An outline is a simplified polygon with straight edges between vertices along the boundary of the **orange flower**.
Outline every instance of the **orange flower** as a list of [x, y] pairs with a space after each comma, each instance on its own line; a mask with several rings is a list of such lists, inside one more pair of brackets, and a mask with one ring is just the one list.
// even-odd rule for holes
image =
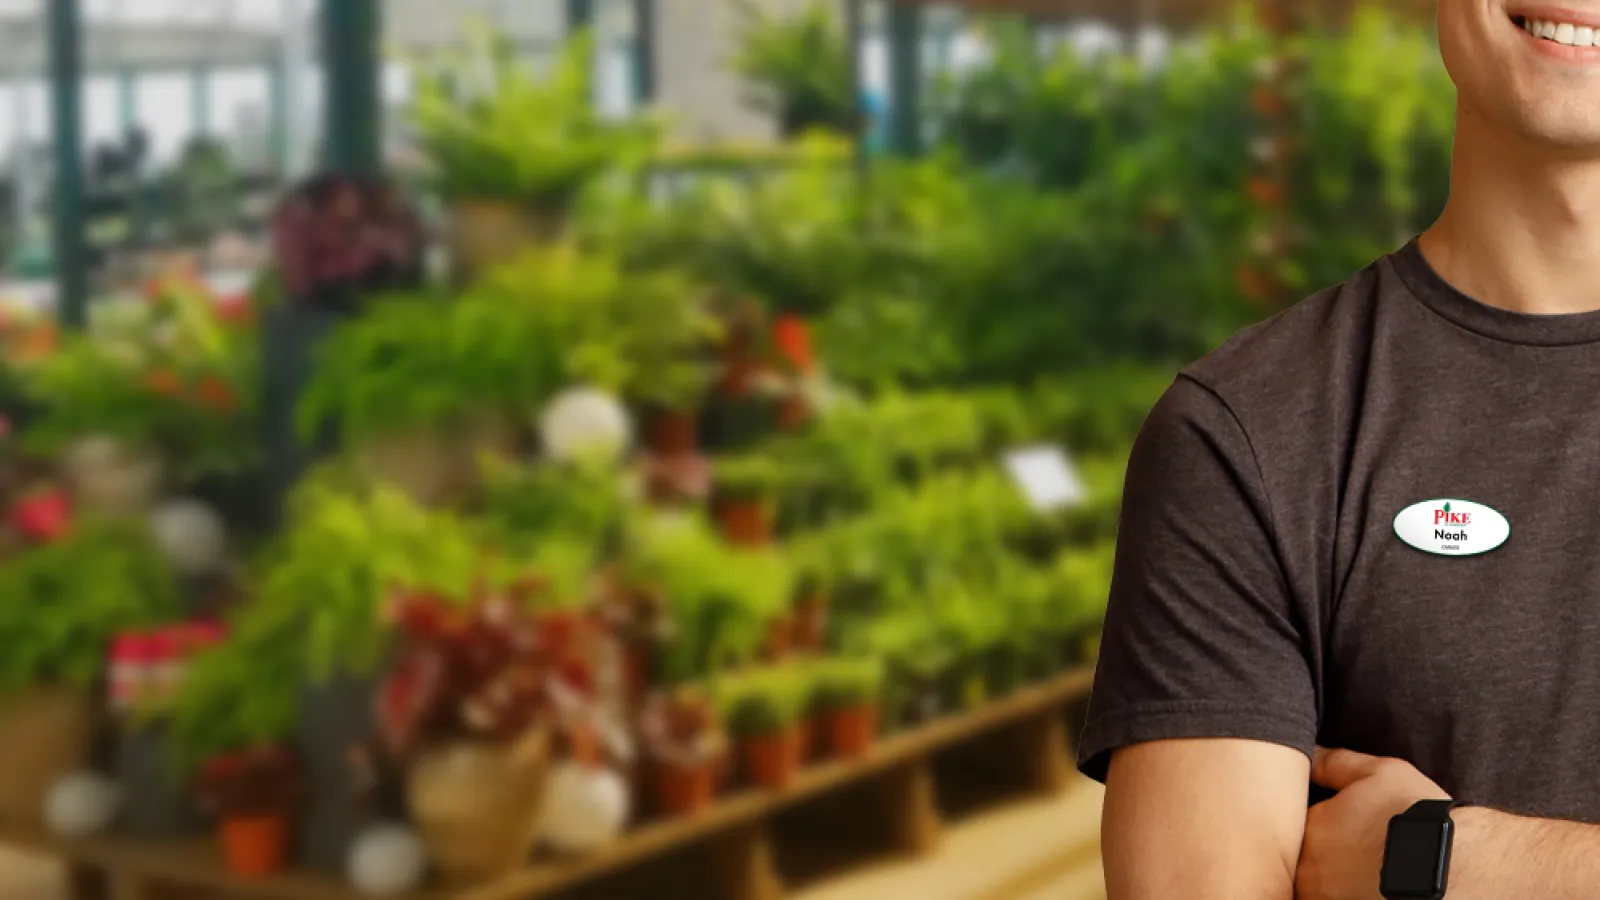
[[806, 323], [800, 317], [790, 314], [785, 314], [778, 317], [773, 326], [773, 341], [783, 359], [797, 371], [808, 372], [814, 368], [814, 358]]
[[207, 375], [199, 381], [197, 398], [201, 406], [220, 412], [232, 412], [236, 407], [236, 399], [231, 387], [215, 375]]
[[145, 380], [146, 386], [154, 393], [164, 396], [171, 396], [180, 392], [182, 386], [178, 377], [172, 370], [163, 368], [154, 370], [147, 374]]

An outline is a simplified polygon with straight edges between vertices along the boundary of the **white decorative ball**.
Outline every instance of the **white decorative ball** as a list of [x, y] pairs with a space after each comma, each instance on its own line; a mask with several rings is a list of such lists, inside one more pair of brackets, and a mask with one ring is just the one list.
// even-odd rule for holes
[[556, 852], [573, 854], [591, 851], [605, 846], [620, 835], [628, 819], [629, 801], [627, 785], [619, 774], [609, 768], [590, 768], [571, 761], [556, 765], [550, 773], [541, 815], [541, 837]]
[[562, 392], [552, 399], [540, 415], [539, 427], [546, 452], [555, 460], [596, 459], [615, 462], [625, 454], [632, 440], [632, 424], [625, 408], [612, 394], [594, 388], [572, 388]]
[[150, 527], [156, 541], [179, 572], [188, 575], [205, 575], [219, 571], [225, 563], [227, 548], [226, 528], [220, 516], [209, 506], [197, 500], [179, 499], [162, 504], [151, 514]]
[[44, 819], [50, 830], [58, 836], [69, 838], [83, 838], [103, 832], [112, 825], [122, 798], [122, 788], [109, 778], [93, 772], [81, 772], [62, 777], [48, 791], [45, 802]]
[[380, 825], [367, 830], [354, 842], [348, 856], [347, 875], [350, 882], [362, 895], [383, 897], [403, 894], [419, 886], [424, 879], [427, 863], [425, 844], [411, 828], [401, 825]]

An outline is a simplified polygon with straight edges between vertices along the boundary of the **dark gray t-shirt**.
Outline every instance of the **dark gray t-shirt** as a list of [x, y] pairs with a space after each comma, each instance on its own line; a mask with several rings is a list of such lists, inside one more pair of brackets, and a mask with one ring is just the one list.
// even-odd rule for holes
[[[1265, 740], [1311, 753], [1315, 743], [1409, 760], [1459, 800], [1536, 816], [1600, 822], [1600, 313], [1531, 317], [1479, 303], [1441, 280], [1413, 243], [1350, 279], [1239, 335], [1184, 372], [1148, 418], [1131, 457], [1112, 593], [1080, 759], [1084, 773], [1103, 780], [1111, 751], [1133, 743], [1171, 738], [1232, 737]], [[1417, 550], [1397, 534], [1396, 515], [1418, 503], [1427, 516], [1446, 498], [1498, 512], [1509, 523], [1510, 538], [1487, 554], [1453, 555]]]

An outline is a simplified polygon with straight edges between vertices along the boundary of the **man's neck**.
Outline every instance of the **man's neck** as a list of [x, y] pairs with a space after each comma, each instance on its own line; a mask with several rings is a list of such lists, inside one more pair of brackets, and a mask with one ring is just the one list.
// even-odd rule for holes
[[1464, 108], [1459, 112], [1449, 201], [1441, 218], [1421, 238], [1421, 249], [1442, 278], [1482, 302], [1529, 314], [1561, 314], [1600, 310], [1600, 159], [1589, 156], [1552, 157], [1549, 147], [1536, 147]]

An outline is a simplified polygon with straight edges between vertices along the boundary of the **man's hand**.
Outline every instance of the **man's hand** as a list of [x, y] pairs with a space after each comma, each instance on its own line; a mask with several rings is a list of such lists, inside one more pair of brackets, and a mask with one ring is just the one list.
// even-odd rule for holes
[[1296, 879], [1296, 900], [1380, 900], [1379, 883], [1389, 820], [1419, 800], [1450, 799], [1448, 794], [1406, 761], [1364, 755], [1352, 751], [1317, 748], [1311, 771], [1313, 782], [1338, 792], [1336, 796], [1309, 809]]

